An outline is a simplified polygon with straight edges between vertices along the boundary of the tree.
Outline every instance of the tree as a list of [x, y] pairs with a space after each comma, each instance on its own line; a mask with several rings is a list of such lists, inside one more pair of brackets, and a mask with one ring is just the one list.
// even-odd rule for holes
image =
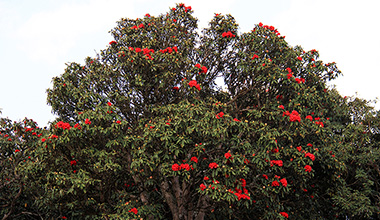
[[[62, 75], [53, 79], [53, 88], [48, 90], [48, 102], [58, 117], [37, 141], [25, 148], [25, 153], [36, 159], [25, 162], [22, 173], [30, 191], [36, 192], [34, 205], [44, 218], [124, 219], [293, 219], [378, 218], [378, 186], [377, 151], [363, 164], [354, 163], [377, 148], [378, 116], [368, 109], [366, 103], [359, 105], [342, 97], [334, 90], [327, 87], [326, 83], [341, 74], [334, 63], [323, 64], [316, 50], [305, 51], [299, 46], [291, 47], [273, 26], [259, 24], [249, 33], [240, 34], [233, 16], [217, 14], [201, 34], [197, 33], [197, 20], [192, 15], [192, 9], [181, 3], [167, 13], [155, 17], [148, 14], [142, 19], [122, 19], [111, 32], [114, 38], [97, 58], [86, 58], [86, 64], [69, 63]], [[355, 136], [362, 128], [358, 120], [363, 122], [372, 135], [363, 137]], [[360, 155], [355, 156], [348, 154], [355, 145]], [[216, 80], [224, 79], [225, 89], [219, 88]], [[349, 205], [343, 201], [348, 197], [358, 195], [360, 199], [351, 198]], [[365, 118], [352, 117], [359, 112], [365, 112]]]

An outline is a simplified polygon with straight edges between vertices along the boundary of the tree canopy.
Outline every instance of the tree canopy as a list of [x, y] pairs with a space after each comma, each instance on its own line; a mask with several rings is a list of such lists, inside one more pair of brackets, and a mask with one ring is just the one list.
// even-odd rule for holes
[[0, 125], [1, 164], [0, 189], [0, 213], [3, 219], [110, 219], [172, 219], [176, 220], [209, 219], [374, 219], [380, 218], [379, 112], [373, 109], [366, 100], [343, 97], [333, 88], [327, 86], [327, 82], [338, 77], [341, 73], [334, 62], [328, 63], [321, 61], [317, 50], [304, 51], [300, 46], [291, 47], [275, 27], [259, 23], [248, 33], [239, 33], [237, 23], [231, 15], [215, 14], [208, 27], [198, 32], [197, 19], [192, 16], [192, 7], [178, 4], [166, 13], [158, 16], [145, 15], [142, 19], [121, 19], [111, 33], [114, 39], [96, 58], [86, 57], [84, 66], [74, 62], [68, 64], [63, 74], [53, 79], [53, 87], [49, 89], [47, 99], [57, 117], [47, 128], [40, 128], [29, 118], [17, 123], [3, 118]]

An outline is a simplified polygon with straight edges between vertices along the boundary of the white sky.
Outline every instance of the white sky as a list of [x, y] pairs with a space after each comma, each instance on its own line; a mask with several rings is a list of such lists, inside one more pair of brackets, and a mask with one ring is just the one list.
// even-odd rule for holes
[[[112, 39], [109, 31], [116, 26], [116, 21], [123, 17], [133, 18], [142, 17], [147, 13], [158, 16], [182, 1], [164, 0], [68, 0], [64, 1], [48, 0], [0, 0], [0, 107], [2, 111], [1, 117], [7, 117], [13, 120], [19, 120], [25, 117], [33, 119], [43, 126], [54, 119], [50, 107], [46, 105], [46, 89], [52, 87], [51, 78], [64, 73], [65, 63], [72, 62], [84, 63], [85, 56], [95, 57], [96, 51], [106, 48]], [[316, 49], [320, 52], [321, 58], [325, 63], [335, 61], [344, 75], [334, 82], [342, 95], [351, 96], [357, 92], [359, 97], [373, 100], [380, 95], [380, 71], [377, 66], [380, 62], [380, 43], [379, 39], [380, 3], [376, 0], [362, 0], [358, 1], [346, 0], [267, 0], [183, 0], [186, 6], [193, 6], [194, 16], [200, 20], [199, 26], [204, 28], [216, 13], [231, 14], [241, 26], [240, 32], [247, 32], [260, 22], [275, 26], [291, 46], [300, 45], [306, 50]]]

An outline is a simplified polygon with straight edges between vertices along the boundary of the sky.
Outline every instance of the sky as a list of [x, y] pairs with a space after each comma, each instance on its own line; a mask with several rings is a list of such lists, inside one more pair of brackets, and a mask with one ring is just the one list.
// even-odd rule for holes
[[[343, 75], [329, 84], [335, 86], [342, 96], [354, 96], [370, 100], [380, 97], [380, 70], [377, 66], [380, 62], [379, 20], [380, 22], [379, 3], [375, 0], [312, 0], [190, 0], [66, 0], [62, 1], [50, 0], [0, 0], [0, 102], [1, 116], [17, 121], [26, 117], [34, 120], [41, 126], [45, 126], [55, 118], [46, 102], [46, 90], [52, 87], [52, 78], [61, 75], [64, 71], [66, 63], [75, 62], [83, 64], [87, 56], [94, 57], [113, 40], [109, 32], [121, 18], [142, 18], [147, 13], [156, 16], [165, 13], [177, 3], [183, 3], [187, 6], [191, 6], [200, 28], [206, 28], [214, 13], [231, 14], [240, 26], [239, 33], [248, 32], [259, 22], [276, 27], [291, 46], [301, 45], [305, 50], [317, 49], [324, 63], [336, 62]], [[375, 108], [380, 110], [380, 103], [376, 103]]]

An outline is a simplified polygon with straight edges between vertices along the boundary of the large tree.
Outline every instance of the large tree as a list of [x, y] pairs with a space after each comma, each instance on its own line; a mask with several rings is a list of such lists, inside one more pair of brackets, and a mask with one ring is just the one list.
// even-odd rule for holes
[[[238, 33], [238, 26], [231, 15], [215, 14], [208, 27], [199, 33], [192, 9], [181, 3], [168, 12], [156, 17], [148, 14], [142, 19], [122, 19], [111, 32], [115, 40], [95, 58], [87, 57], [85, 65], [70, 62], [62, 75], [53, 79], [53, 88], [48, 90], [48, 102], [58, 117], [47, 130], [41, 130], [41, 137], [23, 150], [23, 154], [31, 156], [32, 160], [26, 160], [20, 172], [24, 183], [29, 185], [26, 195], [33, 195], [32, 207], [36, 207], [35, 214], [48, 218], [129, 219], [327, 219], [339, 218], [366, 219], [379, 218], [378, 116], [367, 104], [356, 101], [350, 102], [325, 84], [341, 74], [334, 63], [322, 63], [317, 50], [305, 51], [299, 46], [291, 47], [276, 28], [259, 23], [250, 33]], [[7, 193], [16, 201], [17, 195], [15, 191]], [[9, 147], [8, 154], [13, 156], [14, 147]], [[216, 81], [223, 81], [223, 87]]]

